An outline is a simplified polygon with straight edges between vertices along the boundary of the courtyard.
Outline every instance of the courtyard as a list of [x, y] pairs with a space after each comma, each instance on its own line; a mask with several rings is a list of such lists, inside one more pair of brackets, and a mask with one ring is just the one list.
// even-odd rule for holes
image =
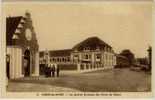
[[9, 80], [9, 84], [7, 90], [7, 91], [14, 92], [59, 92], [73, 92], [77, 91], [88, 92], [145, 92], [150, 92], [151, 90], [151, 74], [141, 71], [139, 72], [130, 70], [129, 68], [123, 68], [121, 69], [117, 68], [119, 69], [103, 70], [98, 71], [83, 73], [69, 74], [61, 73], [61, 70], [60, 72], [60, 76], [58, 77], [52, 77], [46, 78], [42, 76], [36, 77], [30, 77], [13, 80]]

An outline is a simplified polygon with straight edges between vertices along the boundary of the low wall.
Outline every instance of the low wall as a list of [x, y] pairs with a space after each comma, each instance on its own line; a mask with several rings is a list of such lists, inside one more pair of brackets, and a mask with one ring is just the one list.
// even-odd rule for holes
[[78, 70], [76, 71], [81, 72], [88, 72], [100, 70], [108, 69], [112, 69], [114, 67], [112, 66], [105, 66], [102, 64], [94, 64], [84, 63], [80, 63], [82, 64], [77, 64], [78, 68]]
[[[83, 63], [77, 63], [71, 64], [73, 63], [67, 64], [62, 64], [58, 63], [60, 64], [55, 64], [55, 66], [59, 67], [61, 75], [62, 74], [70, 74], [77, 73], [90, 72], [100, 70], [111, 69], [114, 67], [112, 66], [105, 66], [102, 64], [97, 64]], [[44, 67], [42, 64], [40, 67], [40, 75], [43, 75], [44, 73]]]
[[58, 66], [60, 70], [71, 71], [77, 70], [77, 64], [57, 64], [57, 66]]

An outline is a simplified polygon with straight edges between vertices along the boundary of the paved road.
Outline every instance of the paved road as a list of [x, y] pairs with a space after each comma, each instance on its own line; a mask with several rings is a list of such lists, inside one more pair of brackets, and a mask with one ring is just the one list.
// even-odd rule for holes
[[[72, 89], [76, 91], [93, 92], [121, 92], [125, 91], [129, 92], [146, 91], [150, 91], [151, 89], [151, 75], [144, 72], [140, 72], [132, 71], [129, 69], [114, 69], [112, 70], [108, 70], [100, 71], [85, 73], [69, 75], [60, 75], [60, 77], [58, 78], [46, 78], [32, 79], [34, 78], [28, 79], [12, 80], [12, 81], [8, 83], [20, 84], [27, 83], [38, 84], [42, 85], [46, 87], [46, 85], [52, 88], [53, 86], [56, 87], [60, 87]], [[43, 87], [32, 85], [32, 87], [39, 87], [37, 88], [39, 89], [35, 90], [35, 88], [23, 89], [25, 91], [39, 91], [43, 91]], [[14, 88], [10, 86], [9, 86], [8, 90], [16, 91], [17, 88], [12, 89]], [[47, 91], [51, 91], [51, 89], [47, 89]], [[57, 91], [57, 89], [52, 90], [55, 91]], [[18, 87], [17, 84], [16, 86]], [[22, 92], [22, 89], [21, 90]], [[65, 89], [64, 90], [65, 92]]]

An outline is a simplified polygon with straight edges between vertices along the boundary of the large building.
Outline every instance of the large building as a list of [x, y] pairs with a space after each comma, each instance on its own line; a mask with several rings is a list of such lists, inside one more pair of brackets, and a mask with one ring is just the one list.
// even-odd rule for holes
[[[60, 67], [60, 69], [65, 70], [66, 68], [66, 70], [70, 69], [77, 70], [81, 72], [97, 70], [102, 69], [113, 68], [116, 64], [116, 57], [114, 51], [111, 46], [106, 43], [97, 37], [90, 37], [76, 45], [71, 49], [62, 50], [58, 50], [42, 51], [40, 53], [40, 64], [51, 64], [56, 65]], [[63, 67], [61, 66], [62, 64], [63, 66]], [[72, 67], [75, 66], [75, 68]]]
[[36, 38], [36, 34], [34, 30], [30, 13], [26, 12], [25, 15], [26, 16], [10, 16], [6, 18], [6, 63], [7, 77], [11, 79], [23, 77], [28, 76], [38, 76], [39, 74], [39, 56], [38, 47], [39, 49], [38, 43]]

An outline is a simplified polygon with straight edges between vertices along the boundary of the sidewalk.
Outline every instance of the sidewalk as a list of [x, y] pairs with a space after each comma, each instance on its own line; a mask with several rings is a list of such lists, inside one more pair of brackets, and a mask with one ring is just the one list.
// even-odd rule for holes
[[63, 87], [59, 87], [51, 85], [44, 84], [46, 85], [42, 84], [28, 83], [11, 82], [9, 82], [7, 90], [9, 92], [81, 92], [79, 90], [68, 88]]

